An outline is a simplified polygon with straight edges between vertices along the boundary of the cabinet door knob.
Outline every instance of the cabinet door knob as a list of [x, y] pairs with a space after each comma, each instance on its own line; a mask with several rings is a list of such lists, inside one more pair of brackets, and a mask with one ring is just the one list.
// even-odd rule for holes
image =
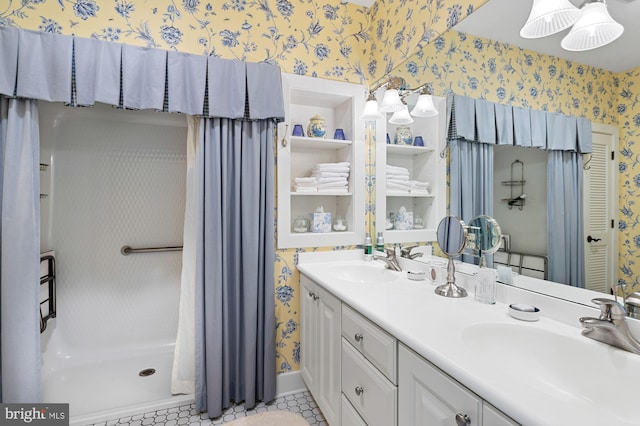
[[314, 293], [313, 296], [313, 300], [316, 301], [320, 298], [319, 297], [318, 295]]
[[470, 425], [471, 421], [470, 417], [469, 416], [465, 414], [457, 413], [455, 418], [457, 426], [466, 426]]
[[355, 388], [355, 392], [357, 396], [359, 396], [363, 394], [364, 393], [364, 389], [361, 387], [359, 386]]
[[314, 297], [314, 293], [311, 291], [308, 292], [309, 297]]
[[357, 342], [361, 342], [363, 339], [363, 335], [360, 333], [356, 333], [354, 337], [355, 341]]

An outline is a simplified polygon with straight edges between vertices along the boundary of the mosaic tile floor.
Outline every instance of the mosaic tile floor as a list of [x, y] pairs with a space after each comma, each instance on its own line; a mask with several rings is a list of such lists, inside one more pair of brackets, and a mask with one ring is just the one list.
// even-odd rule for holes
[[302, 415], [310, 425], [328, 426], [316, 403], [309, 392], [306, 391], [286, 396], [280, 397], [270, 404], [260, 403], [252, 410], [245, 410], [243, 406], [231, 407], [218, 418], [214, 419], [209, 419], [206, 414], [199, 415], [195, 409], [195, 404], [186, 405], [112, 420], [95, 424], [95, 426], [107, 426], [122, 425], [137, 426], [160, 425], [168, 426], [185, 425], [203, 426], [208, 425], [220, 425], [242, 417], [248, 416], [267, 411], [285, 410]]

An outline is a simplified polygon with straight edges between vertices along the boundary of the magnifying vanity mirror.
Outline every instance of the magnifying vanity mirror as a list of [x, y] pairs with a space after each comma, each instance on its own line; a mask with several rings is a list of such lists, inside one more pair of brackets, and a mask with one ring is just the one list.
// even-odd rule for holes
[[465, 249], [467, 242], [467, 228], [462, 220], [454, 216], [446, 216], [440, 222], [437, 229], [437, 241], [443, 253], [448, 257], [447, 272], [447, 282], [439, 286], [434, 290], [436, 294], [446, 297], [459, 298], [467, 296], [467, 292], [464, 288], [458, 287], [455, 283], [455, 268], [453, 259], [461, 254]]
[[501, 235], [501, 228], [494, 218], [485, 215], [481, 215], [473, 218], [468, 225], [467, 249], [471, 254], [480, 258], [480, 267], [486, 266], [486, 256], [495, 253], [500, 247]]

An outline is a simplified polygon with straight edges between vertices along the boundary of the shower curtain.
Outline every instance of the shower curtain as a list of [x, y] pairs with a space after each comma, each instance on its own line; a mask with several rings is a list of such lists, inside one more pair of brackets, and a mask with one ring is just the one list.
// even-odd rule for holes
[[172, 394], [193, 394], [195, 390], [195, 326], [194, 321], [196, 273], [196, 256], [198, 199], [197, 194], [199, 171], [197, 164], [197, 148], [200, 129], [201, 119], [193, 116], [188, 116], [187, 151], [187, 165], [186, 196], [183, 239], [182, 266], [178, 328], [172, 370], [171, 390]]
[[[125, 109], [150, 109], [206, 117], [199, 122], [195, 192], [197, 236], [185, 242], [186, 268], [195, 266], [195, 273], [185, 269], [185, 280], [195, 277], [194, 297], [187, 286], [182, 292], [185, 300], [179, 328], [187, 331], [179, 342], [186, 343], [191, 323], [188, 300], [193, 300], [195, 347], [195, 392], [199, 409], [207, 409], [213, 417], [232, 402], [245, 401], [248, 408], [258, 399], [267, 401], [275, 397], [275, 316], [273, 283], [274, 227], [273, 188], [274, 172], [273, 139], [276, 123], [285, 117], [280, 68], [266, 63], [251, 63], [56, 34], [25, 30], [6, 26], [0, 28], [0, 87], [1, 197], [0, 308], [1, 401], [40, 401], [40, 358], [38, 326], [39, 264], [39, 190], [37, 100], [87, 106], [99, 102]], [[192, 366], [180, 363], [173, 372], [176, 392], [190, 392]], [[179, 359], [189, 359], [189, 346], [179, 345]]]
[[197, 411], [208, 411], [209, 417], [217, 417], [230, 405], [244, 401], [247, 409], [253, 408], [258, 400], [269, 401], [275, 398], [275, 337], [274, 274], [274, 153], [273, 149], [275, 120], [267, 119], [250, 121], [221, 118], [203, 119], [198, 147], [199, 184], [198, 235], [196, 258], [196, 407]]
[[0, 403], [35, 403], [41, 401], [39, 320], [37, 314], [39, 309], [40, 219], [39, 192], [39, 137], [37, 101], [13, 99], [0, 96], [0, 237], [1, 241], [0, 256], [0, 380], [2, 385], [0, 391]]

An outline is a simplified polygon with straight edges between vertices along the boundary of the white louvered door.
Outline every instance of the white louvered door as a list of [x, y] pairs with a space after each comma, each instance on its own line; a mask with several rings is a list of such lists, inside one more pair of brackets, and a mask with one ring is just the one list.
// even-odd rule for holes
[[616, 217], [617, 201], [617, 181], [616, 176], [617, 162], [616, 157], [618, 141], [617, 129], [613, 127], [593, 125], [593, 151], [590, 161], [586, 158], [587, 163], [584, 172], [584, 232], [585, 254], [585, 287], [592, 290], [609, 293], [611, 287], [617, 279], [617, 241], [616, 237], [617, 223]]

